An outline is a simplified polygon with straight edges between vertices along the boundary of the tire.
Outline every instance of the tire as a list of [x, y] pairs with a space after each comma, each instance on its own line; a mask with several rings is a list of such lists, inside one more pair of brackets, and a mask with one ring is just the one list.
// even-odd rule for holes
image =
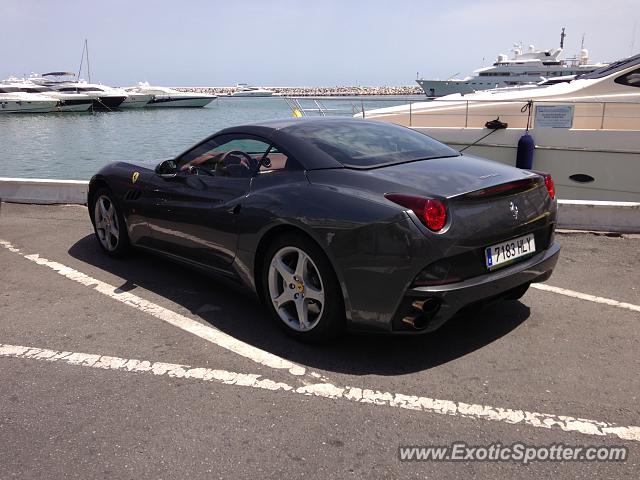
[[268, 247], [262, 269], [262, 299], [274, 320], [288, 334], [297, 339], [308, 342], [317, 342], [327, 340], [338, 335], [343, 331], [345, 323], [345, 307], [338, 280], [330, 263], [323, 251], [317, 244], [302, 234], [289, 234], [276, 238]]
[[130, 244], [124, 218], [112, 192], [107, 188], [99, 188], [92, 197], [89, 210], [94, 229], [94, 233], [101, 249], [107, 254], [113, 257], [121, 257], [125, 255], [130, 248]]

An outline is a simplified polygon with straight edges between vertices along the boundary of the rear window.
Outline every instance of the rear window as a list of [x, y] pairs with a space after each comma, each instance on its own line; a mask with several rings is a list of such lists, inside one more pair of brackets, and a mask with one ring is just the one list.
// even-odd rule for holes
[[372, 168], [380, 166], [417, 160], [453, 156], [459, 156], [458, 152], [443, 144], [423, 134], [411, 129], [392, 124], [360, 121], [330, 121], [304, 122], [286, 128], [286, 133], [312, 144], [335, 159], [346, 167], [361, 168]]

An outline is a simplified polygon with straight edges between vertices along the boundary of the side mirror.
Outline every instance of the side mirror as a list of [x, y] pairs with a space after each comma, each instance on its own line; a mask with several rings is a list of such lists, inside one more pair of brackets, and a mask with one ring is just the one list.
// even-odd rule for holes
[[157, 165], [155, 172], [162, 177], [167, 178], [171, 178], [176, 176], [178, 171], [178, 167], [176, 162], [174, 159], [170, 159], [164, 161]]

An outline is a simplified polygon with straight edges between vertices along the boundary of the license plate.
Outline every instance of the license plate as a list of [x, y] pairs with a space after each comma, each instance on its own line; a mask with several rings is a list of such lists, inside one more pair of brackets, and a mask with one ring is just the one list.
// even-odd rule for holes
[[491, 270], [508, 263], [510, 263], [519, 258], [532, 254], [535, 250], [535, 241], [533, 233], [491, 246], [485, 248], [485, 258], [487, 268]]

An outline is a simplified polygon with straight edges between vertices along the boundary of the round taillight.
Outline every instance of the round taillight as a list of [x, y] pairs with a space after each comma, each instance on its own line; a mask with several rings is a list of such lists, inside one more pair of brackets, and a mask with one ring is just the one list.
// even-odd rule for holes
[[445, 205], [441, 200], [418, 196], [390, 193], [384, 195], [388, 200], [412, 210], [424, 225], [433, 231], [439, 231], [444, 228], [447, 222], [447, 215]]
[[440, 200], [434, 199], [427, 199], [424, 206], [423, 217], [425, 223], [428, 228], [434, 231], [439, 231], [446, 225], [447, 217], [445, 205]]

